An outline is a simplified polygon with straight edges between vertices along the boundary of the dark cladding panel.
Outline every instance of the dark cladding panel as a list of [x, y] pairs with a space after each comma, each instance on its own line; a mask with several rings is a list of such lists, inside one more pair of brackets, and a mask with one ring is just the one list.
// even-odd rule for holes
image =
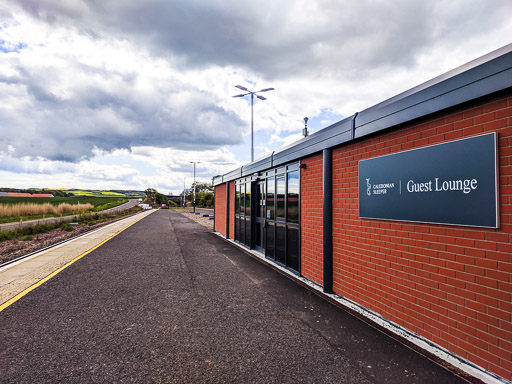
[[280, 223], [276, 224], [276, 258], [275, 256], [276, 261], [281, 262], [279, 263], [285, 264], [286, 260], [285, 250], [286, 242], [286, 228], [285, 224], [281, 224]]
[[245, 224], [245, 218], [246, 217], [242, 216], [240, 218], [240, 226], [239, 237], [240, 235], [239, 241], [243, 244], [245, 244]]
[[262, 247], [261, 240], [261, 236], [258, 235], [261, 234], [261, 230], [262, 226], [261, 222], [255, 222], [256, 229], [255, 234], [256, 232], [255, 245], [257, 247]]
[[275, 247], [275, 227], [274, 222], [267, 222], [266, 234], [265, 255], [273, 259], [275, 258], [275, 253], [274, 255]]
[[250, 216], [246, 216], [245, 219], [245, 225], [246, 223], [245, 230], [245, 245], [249, 246], [250, 248], [251, 242], [251, 223]]
[[237, 214], [237, 216], [235, 216], [235, 240], [240, 241], [240, 218]]
[[288, 226], [287, 231], [287, 249], [286, 266], [294, 270], [299, 271], [299, 228], [294, 226]]

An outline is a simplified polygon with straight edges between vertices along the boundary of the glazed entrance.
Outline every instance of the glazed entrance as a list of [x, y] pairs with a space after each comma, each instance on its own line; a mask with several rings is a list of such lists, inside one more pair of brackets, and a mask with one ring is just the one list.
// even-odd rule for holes
[[267, 172], [264, 179], [253, 181], [245, 179], [241, 179], [236, 182], [235, 211], [235, 240], [252, 249], [256, 249], [270, 259], [295, 271], [300, 273], [300, 172], [298, 163]]

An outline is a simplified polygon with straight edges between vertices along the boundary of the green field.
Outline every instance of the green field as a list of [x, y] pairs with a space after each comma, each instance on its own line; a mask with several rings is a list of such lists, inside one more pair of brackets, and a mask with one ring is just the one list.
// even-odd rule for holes
[[137, 198], [144, 197], [144, 193], [139, 191], [113, 191], [91, 190], [65, 189], [49, 189], [44, 192], [49, 192], [55, 190], [61, 191], [66, 193], [70, 193], [76, 196], [104, 197], [126, 197], [124, 198], [133, 197]]
[[73, 193], [75, 195], [85, 196], [98, 197], [125, 197], [125, 195], [121, 193], [108, 191], [104, 191], [84, 190], [66, 190], [65, 192], [69, 193]]
[[[0, 197], [0, 204], [12, 204], [25, 203], [40, 204], [49, 202], [53, 205], [57, 205], [61, 203], [77, 204], [79, 203], [84, 204], [88, 203], [94, 206], [92, 212], [96, 212], [104, 210], [126, 203], [128, 199], [124, 197], [82, 197], [55, 197], [51, 198], [27, 197]], [[26, 215], [22, 216], [18, 216], [0, 217], [0, 223], [17, 222], [21, 220], [25, 221], [39, 219], [43, 217], [43, 215]], [[56, 214], [46, 214], [45, 217], [57, 216]], [[73, 212], [65, 214], [68, 215], [76, 214], [82, 212]]]

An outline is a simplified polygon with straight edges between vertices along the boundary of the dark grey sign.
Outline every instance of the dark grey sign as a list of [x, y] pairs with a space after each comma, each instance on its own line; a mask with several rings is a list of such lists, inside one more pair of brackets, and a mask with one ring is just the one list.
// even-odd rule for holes
[[497, 228], [499, 227], [497, 157], [497, 135], [493, 133], [365, 160], [359, 161], [359, 217], [367, 218]]

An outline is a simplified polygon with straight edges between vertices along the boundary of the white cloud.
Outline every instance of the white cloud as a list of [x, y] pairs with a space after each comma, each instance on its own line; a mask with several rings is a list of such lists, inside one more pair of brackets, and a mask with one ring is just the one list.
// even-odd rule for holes
[[[94, 146], [108, 151], [120, 148], [130, 148], [134, 145], [147, 145], [173, 147], [210, 147], [241, 142], [240, 126], [242, 121], [233, 113], [214, 104], [215, 98], [177, 78], [172, 62], [152, 57], [143, 49], [127, 41], [113, 38], [102, 39], [80, 34], [71, 27], [55, 27], [22, 15], [4, 30], [11, 31], [1, 38], [4, 42], [17, 39], [25, 48], [7, 54], [9, 63], [1, 68], [0, 76], [9, 80], [0, 83], [0, 100], [6, 107], [5, 113], [0, 113], [4, 141], [0, 141], [0, 150], [4, 142], [14, 144], [19, 156], [41, 156], [53, 160], [78, 161], [91, 156]], [[22, 138], [19, 133], [22, 129], [25, 133]]]
[[18, 175], [66, 175], [66, 167], [73, 168], [72, 182], [115, 188], [122, 186], [144, 188], [148, 186], [179, 189], [191, 166], [188, 161], [201, 161], [197, 175], [205, 180], [236, 167], [248, 158], [248, 136], [250, 129], [249, 99], [233, 99], [237, 83], [254, 90], [273, 86], [276, 90], [265, 94], [268, 100], [254, 104], [254, 125], [256, 133], [256, 158], [299, 139], [304, 115], [310, 118], [310, 131], [315, 131], [508, 43], [512, 32], [512, 2], [505, 0], [444, 0], [350, 1], [264, 0], [257, 3], [219, 0], [184, 2], [178, 0], [137, 2], [106, 0], [101, 2], [44, 0], [21, 0], [0, 4], [0, 166], [4, 183], [20, 183]]

